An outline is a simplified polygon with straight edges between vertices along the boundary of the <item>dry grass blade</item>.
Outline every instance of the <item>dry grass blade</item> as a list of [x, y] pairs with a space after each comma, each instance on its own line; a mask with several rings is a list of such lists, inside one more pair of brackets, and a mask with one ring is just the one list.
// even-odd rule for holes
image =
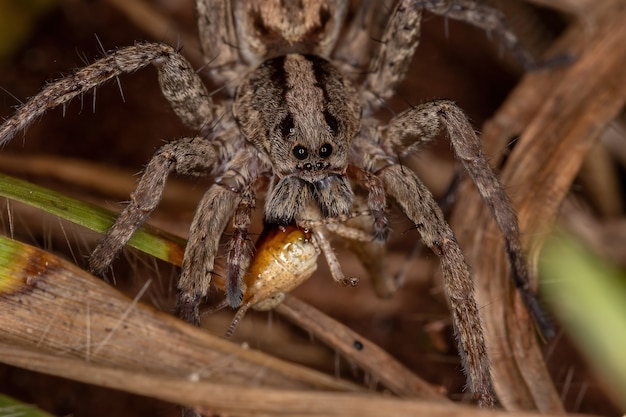
[[[55, 368], [57, 376], [67, 372], [58, 360], [65, 358], [77, 359], [89, 366], [102, 366], [130, 372], [142, 372], [191, 380], [209, 379], [215, 383], [227, 383], [242, 386], [253, 384], [271, 387], [346, 390], [356, 389], [353, 385], [305, 368], [289, 364], [262, 353], [246, 349], [188, 325], [169, 315], [138, 303], [138, 298], [132, 301], [110, 286], [73, 265], [46, 252], [6, 238], [0, 238], [0, 315], [3, 326], [0, 342], [6, 345], [33, 350], [47, 357], [48, 366]], [[26, 364], [12, 361], [10, 355], [0, 355], [1, 361], [19, 366]], [[134, 390], [130, 381], [120, 381], [119, 389]]]
[[314, 308], [292, 296], [287, 296], [284, 302], [276, 308], [277, 312], [285, 316], [312, 334], [350, 359], [396, 394], [405, 397], [421, 398], [428, 400], [448, 403], [447, 399], [431, 385], [419, 378], [375, 344]]
[[[575, 23], [560, 41], [559, 52], [572, 51], [577, 55], [575, 63], [561, 69], [527, 75], [484, 129], [483, 140], [487, 147], [502, 147], [517, 135], [521, 136], [502, 173], [501, 179], [508, 187], [514, 205], [517, 210], [531, 261], [535, 261], [537, 253], [556, 216], [557, 211], [592, 144], [626, 103], [626, 51], [624, 47], [626, 11], [621, 1], [596, 2], [588, 11], [587, 20], [593, 20], [595, 31], [591, 33]], [[464, 202], [462, 211], [455, 214], [454, 222], [473, 269], [486, 328], [498, 396], [506, 407], [536, 409], [546, 412], [561, 412], [562, 405], [547, 373], [540, 348], [536, 340], [533, 327], [509, 280], [506, 260], [493, 254], [504, 254], [503, 244], [492, 221], [473, 190], [466, 187], [459, 199]]]
[[[392, 398], [369, 394], [347, 393], [335, 393], [315, 391], [296, 391], [292, 389], [274, 389], [213, 383], [206, 381], [191, 381], [187, 378], [170, 375], [155, 375], [145, 371], [133, 371], [89, 363], [72, 358], [60, 358], [56, 364], [44, 354], [13, 346], [7, 346], [0, 343], [0, 356], [9, 358], [13, 362], [27, 368], [34, 368], [47, 372], [57, 371], [66, 377], [87, 382], [96, 383], [113, 388], [127, 388], [134, 393], [156, 397], [171, 402], [180, 402], [195, 408], [208, 415], [222, 413], [232, 416], [258, 416], [359, 417], [377, 417], [383, 415], [399, 417], [412, 417], [418, 415], [434, 417], [531, 417], [539, 415], [531, 413], [482, 410], [472, 407], [424, 401], [412, 401]], [[543, 417], [552, 417], [555, 415], [543, 414]], [[571, 417], [582, 416], [572, 414]]]

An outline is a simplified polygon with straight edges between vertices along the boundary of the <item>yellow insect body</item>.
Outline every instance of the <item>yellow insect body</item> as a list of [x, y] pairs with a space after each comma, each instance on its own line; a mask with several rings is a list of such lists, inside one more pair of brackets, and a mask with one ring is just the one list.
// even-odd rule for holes
[[245, 279], [245, 290], [242, 305], [247, 305], [259, 311], [271, 310], [283, 301], [286, 293], [294, 289], [311, 276], [317, 268], [317, 259], [319, 255], [319, 251], [313, 241], [313, 237], [307, 230], [303, 230], [293, 226], [284, 227], [280, 226], [269, 230], [260, 240], [261, 244], [257, 246], [257, 252], [252, 261]]

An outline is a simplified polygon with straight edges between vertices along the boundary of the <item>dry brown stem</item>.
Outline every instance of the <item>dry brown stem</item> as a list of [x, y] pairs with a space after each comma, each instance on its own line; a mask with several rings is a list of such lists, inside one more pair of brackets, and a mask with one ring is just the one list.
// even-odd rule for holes
[[[483, 410], [471, 407], [436, 402], [404, 400], [369, 394], [344, 394], [316, 391], [298, 391], [291, 389], [274, 389], [215, 383], [205, 381], [192, 381], [184, 377], [151, 373], [147, 371], [132, 371], [91, 363], [74, 358], [57, 358], [52, 362], [47, 354], [0, 343], [0, 355], [23, 367], [64, 376], [68, 378], [115, 388], [126, 389], [134, 393], [151, 396], [172, 402], [179, 402], [196, 408], [207, 415], [218, 413], [231, 416], [287, 416], [330, 417], [334, 416], [353, 417], [365, 417], [386, 415], [400, 417], [421, 415], [435, 417], [452, 417], [456, 416], [471, 417], [532, 417], [538, 414], [522, 412], [510, 412]], [[552, 417], [548, 413], [543, 417]]]
[[433, 401], [448, 403], [447, 399], [432, 386], [416, 376], [404, 366], [375, 344], [309, 305], [292, 296], [288, 296], [282, 305], [276, 306], [276, 311], [288, 318], [299, 326], [338, 351], [382, 383], [397, 395], [402, 397], [417, 398]]
[[[626, 100], [626, 49], [623, 44], [626, 37], [626, 9], [621, 1], [597, 2], [587, 10], [587, 21], [593, 21], [593, 33], [579, 23], [572, 26], [558, 43], [557, 52], [574, 52], [577, 61], [561, 69], [528, 74], [511, 94], [499, 111], [484, 127], [482, 138], [486, 148], [499, 149], [519, 134], [520, 138], [500, 177], [508, 190], [519, 217], [520, 224], [530, 261], [534, 264], [544, 238], [551, 228], [560, 205], [590, 148], [611, 121], [616, 117]], [[498, 397], [510, 409], [538, 409], [543, 412], [563, 412], [561, 401], [551, 383], [533, 327], [511, 284], [506, 260], [502, 241], [486, 209], [482, 207], [474, 190], [466, 186], [459, 198], [463, 202], [463, 210], [456, 213], [453, 222], [473, 269], [488, 337]]]
[[[39, 249], [23, 245], [16, 250], [3, 239], [2, 250], [8, 253], [14, 252], [13, 260], [0, 277], [0, 320], [3, 324], [3, 330], [0, 334], [0, 343], [37, 352], [46, 355], [55, 375], [65, 376], [63, 366], [54, 364], [65, 357], [84, 361], [85, 365], [109, 367], [130, 372], [143, 372], [192, 380], [210, 380], [214, 383], [241, 385], [251, 384], [279, 388], [316, 388], [336, 390], [359, 390], [354, 385], [296, 365], [289, 364], [257, 351], [249, 350], [188, 325], [169, 315], [139, 303], [140, 294], [133, 302], [108, 284], [92, 276], [74, 265]], [[14, 361], [11, 356], [1, 354], [2, 362], [18, 366], [26, 364]], [[50, 372], [32, 365], [25, 367], [43, 372]], [[117, 387], [132, 391], [128, 385]]]

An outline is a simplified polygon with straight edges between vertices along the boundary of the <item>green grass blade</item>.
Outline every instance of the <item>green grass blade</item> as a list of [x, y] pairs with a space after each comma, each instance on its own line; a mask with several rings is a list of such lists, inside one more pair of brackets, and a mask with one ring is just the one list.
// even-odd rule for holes
[[[23, 203], [87, 228], [100, 233], [106, 232], [115, 221], [117, 214], [91, 204], [77, 200], [46, 188], [21, 180], [0, 173], [0, 196]], [[135, 233], [129, 242], [130, 246], [158, 258], [177, 265], [181, 265], [185, 243], [184, 239], [175, 236], [148, 225], [144, 225]]]
[[557, 234], [547, 242], [541, 256], [540, 269], [542, 276], [542, 291], [555, 310], [565, 328], [588, 359], [619, 405], [626, 411], [626, 361], [624, 357], [626, 350], [626, 272], [596, 257], [571, 237]]
[[52, 414], [43, 411], [34, 406], [23, 403], [3, 394], [0, 394], [0, 416], [5, 417], [52, 417]]

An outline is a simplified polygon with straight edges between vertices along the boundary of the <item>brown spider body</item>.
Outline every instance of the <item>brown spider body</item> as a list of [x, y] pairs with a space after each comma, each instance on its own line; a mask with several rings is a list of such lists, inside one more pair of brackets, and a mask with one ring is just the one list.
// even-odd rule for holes
[[[216, 180], [202, 198], [192, 223], [179, 282], [178, 315], [189, 323], [199, 324], [199, 303], [208, 293], [220, 239], [231, 218], [234, 232], [228, 247], [226, 296], [231, 307], [239, 307], [245, 296], [243, 278], [252, 258], [248, 230], [258, 191], [266, 193], [264, 213], [267, 224], [291, 225], [350, 215], [356, 202], [351, 181], [366, 190], [365, 201], [372, 221], [371, 236], [381, 243], [388, 236], [387, 197], [394, 201], [414, 224], [424, 243], [439, 255], [463, 365], [472, 391], [484, 407], [495, 403], [483, 331], [469, 271], [453, 233], [429, 191], [415, 174], [398, 162], [444, 132], [450, 139], [454, 150], [478, 188], [505, 237], [516, 282], [542, 329], [548, 328], [533, 300], [519, 239], [517, 220], [505, 193], [481, 149], [480, 142], [463, 112], [451, 101], [436, 100], [408, 109], [383, 126], [373, 115], [404, 78], [418, 44], [422, 9], [465, 21], [500, 34], [505, 42], [528, 66], [532, 66], [498, 12], [469, 0], [401, 0], [390, 10], [383, 2], [364, 1], [344, 31], [349, 46], [337, 43], [347, 10], [347, 1], [305, 0], [299, 2], [196, 0], [199, 33], [210, 76], [214, 82], [225, 86], [231, 97], [216, 105], [190, 64], [175, 49], [160, 43], [141, 43], [114, 51], [70, 76], [47, 85], [0, 127], [0, 145], [8, 141], [49, 109], [64, 104], [108, 80], [151, 64], [157, 67], [162, 92], [180, 118], [196, 135], [170, 142], [158, 150], [145, 169], [130, 202], [94, 252], [89, 263], [94, 272], [103, 273], [133, 234], [159, 203], [167, 176], [173, 172], [186, 175], [216, 175]], [[332, 270], [339, 270], [322, 228], [312, 228]], [[356, 283], [336, 272], [335, 279], [343, 284]], [[369, 32], [382, 28], [381, 38], [375, 42]], [[269, 189], [260, 186], [260, 177], [269, 179]]]

